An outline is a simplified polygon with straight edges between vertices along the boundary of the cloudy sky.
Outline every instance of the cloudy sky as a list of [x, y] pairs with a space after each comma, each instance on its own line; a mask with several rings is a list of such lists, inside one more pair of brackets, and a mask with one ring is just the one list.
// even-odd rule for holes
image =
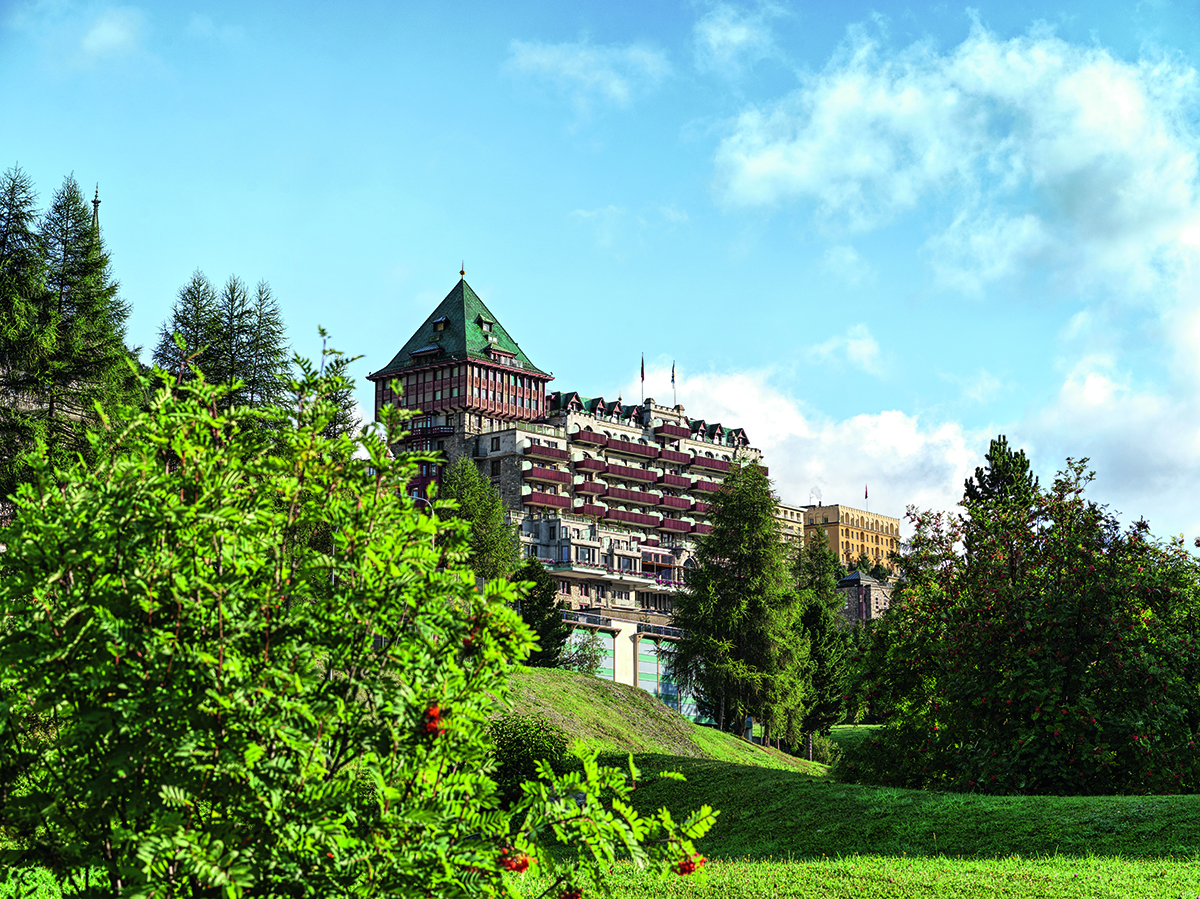
[[68, 173], [102, 193], [101, 218], [138, 344], [149, 345], [190, 273], [269, 281], [283, 305], [294, 349], [312, 354], [323, 324], [366, 374], [384, 364], [452, 285], [464, 260], [469, 281], [558, 389], [636, 399], [640, 356], [646, 354], [646, 394], [669, 401], [674, 361], [679, 399], [692, 414], [744, 427], [766, 456], [784, 500], [860, 503], [869, 484], [871, 509], [900, 516], [907, 504], [949, 509], [996, 432], [1027, 449], [1045, 483], [1068, 457], [1089, 457], [1097, 474], [1092, 493], [1127, 521], [1145, 515], [1157, 535], [1200, 535], [1200, 79], [1200, 15], [1190, 2], [939, 4], [641, 2], [109, 4], [20, 0], [0, 6], [0, 166], [23, 166], [46, 199]]

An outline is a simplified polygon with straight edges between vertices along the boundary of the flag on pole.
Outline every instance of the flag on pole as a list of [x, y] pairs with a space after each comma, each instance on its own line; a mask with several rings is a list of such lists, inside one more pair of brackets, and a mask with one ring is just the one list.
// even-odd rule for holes
[[641, 360], [641, 380], [644, 384], [645, 377], [644, 354], [643, 352]]
[[864, 498], [865, 500], [869, 498], [868, 488], [866, 484], [864, 487]]
[[674, 387], [675, 383], [675, 365], [673, 361], [671, 372], [671, 383]]

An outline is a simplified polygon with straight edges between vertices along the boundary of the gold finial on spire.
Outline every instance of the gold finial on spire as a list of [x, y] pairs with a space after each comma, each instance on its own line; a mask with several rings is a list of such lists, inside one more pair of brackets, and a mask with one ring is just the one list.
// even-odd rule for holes
[[465, 279], [465, 259], [461, 264], [460, 277]]

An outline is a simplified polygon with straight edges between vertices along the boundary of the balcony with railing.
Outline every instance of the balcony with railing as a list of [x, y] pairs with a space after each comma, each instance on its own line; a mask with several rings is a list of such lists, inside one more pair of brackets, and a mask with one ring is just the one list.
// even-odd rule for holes
[[686, 476], [675, 475], [669, 473], [665, 473], [658, 477], [659, 482], [665, 486], [677, 488], [689, 489], [692, 484], [692, 479]]
[[673, 424], [663, 424], [654, 428], [656, 438], [690, 439], [691, 435], [691, 429]]
[[569, 460], [569, 454], [566, 450], [543, 445], [529, 445], [524, 447], [524, 453], [527, 457], [539, 459], [558, 461], [565, 461]]
[[654, 483], [658, 480], [659, 474], [658, 470], [636, 468], [609, 463], [605, 472], [611, 477]]
[[700, 469], [710, 471], [726, 473], [730, 470], [730, 463], [726, 461], [699, 455], [696, 455], [691, 464], [693, 469]]
[[581, 472], [590, 472], [603, 474], [607, 469], [607, 465], [602, 461], [594, 459], [577, 459], [574, 463], [575, 470]]
[[455, 428], [452, 426], [440, 425], [428, 425], [412, 428], [409, 436], [413, 438], [444, 436], [455, 434]]
[[659, 516], [637, 512], [631, 512], [609, 508], [604, 514], [605, 520], [618, 522], [645, 527], [657, 527], [661, 520]]
[[700, 501], [695, 501], [691, 507], [691, 511], [703, 515], [707, 515], [711, 507], [711, 503]]
[[645, 491], [628, 490], [623, 488], [609, 487], [606, 494], [610, 501], [625, 502], [646, 505], [657, 505], [660, 498], [658, 494]]
[[570, 435], [570, 440], [573, 442], [587, 444], [599, 447], [605, 446], [609, 442], [609, 438], [603, 434], [585, 428]]
[[707, 481], [698, 479], [691, 482], [691, 488], [699, 492], [714, 493], [720, 490], [721, 486], [720, 482]]
[[608, 510], [606, 506], [602, 504], [590, 503], [584, 502], [576, 498], [573, 512], [577, 515], [600, 519], [604, 518]]
[[711, 533], [713, 529], [712, 525], [698, 522], [692, 526], [692, 532], [701, 535], [706, 535]]
[[571, 475], [567, 472], [535, 465], [523, 470], [522, 476], [524, 480], [528, 481], [559, 484], [564, 485], [571, 483]]
[[607, 449], [608, 453], [614, 453], [648, 459], [654, 459], [659, 457], [660, 447], [635, 443], [624, 439], [612, 438], [608, 440]]
[[[571, 509], [572, 501], [570, 496], [541, 492], [525, 487], [521, 499], [522, 505], [558, 509]], [[525, 489], [531, 491], [526, 493]]]
[[686, 498], [665, 495], [659, 498], [659, 507], [669, 508], [682, 511], [689, 511], [692, 507], [692, 501]]
[[581, 613], [566, 611], [562, 611], [562, 620], [569, 622], [577, 623], [589, 626], [608, 628], [612, 628], [612, 619], [605, 617], [589, 615]]
[[585, 480], [579, 479], [574, 485], [574, 491], [578, 494], [587, 494], [595, 497], [602, 496], [607, 492], [607, 485], [602, 482]]
[[676, 519], [664, 518], [658, 526], [658, 530], [674, 533], [683, 534], [691, 532], [692, 524], [693, 523]]
[[681, 639], [685, 636], [683, 629], [666, 626], [654, 625], [639, 622], [637, 625], [637, 633], [642, 634], [660, 636], [675, 639]]
[[664, 461], [684, 465], [690, 464], [693, 460], [693, 456], [689, 453], [680, 452], [663, 448], [660, 453], [660, 458]]

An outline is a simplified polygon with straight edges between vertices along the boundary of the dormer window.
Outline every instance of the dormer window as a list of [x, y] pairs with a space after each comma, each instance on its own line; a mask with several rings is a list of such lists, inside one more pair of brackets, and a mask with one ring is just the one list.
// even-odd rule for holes
[[487, 321], [481, 321], [481, 329], [486, 333], [492, 332], [492, 323]]
[[440, 332], [444, 331], [445, 327], [445, 321], [438, 321], [434, 323], [434, 332]]

